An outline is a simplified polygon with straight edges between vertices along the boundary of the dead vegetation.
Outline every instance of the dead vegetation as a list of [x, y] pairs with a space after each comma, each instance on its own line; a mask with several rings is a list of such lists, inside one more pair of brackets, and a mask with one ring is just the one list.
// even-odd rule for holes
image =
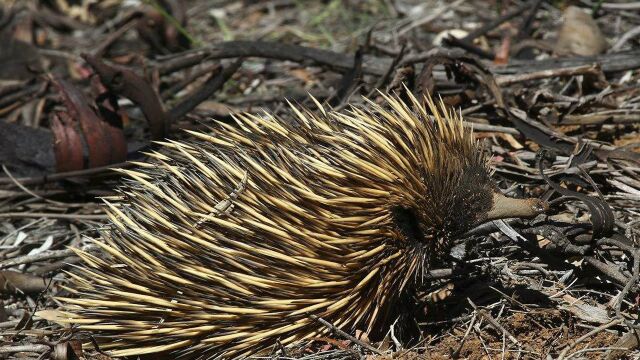
[[328, 324], [333, 336], [274, 350], [257, 358], [342, 359], [346, 358], [503, 359], [637, 358], [640, 261], [640, 175], [639, 155], [640, 91], [640, 3], [623, 1], [413, 1], [409, 0], [249, 1], [33, 1], [3, 1], [0, 10], [0, 35], [5, 46], [0, 51], [0, 207], [0, 277], [2, 300], [0, 310], [0, 358], [108, 358], [92, 345], [90, 334], [65, 329], [34, 316], [35, 311], [57, 307], [54, 296], [65, 294], [66, 271], [80, 261], [68, 247], [96, 251], [88, 240], [106, 220], [99, 197], [111, 195], [119, 177], [110, 168], [132, 166], [126, 161], [143, 159], [155, 139], [185, 137], [179, 129], [205, 129], [209, 118], [228, 120], [231, 112], [264, 110], [286, 117], [284, 98], [312, 107], [308, 94], [337, 109], [362, 102], [361, 95], [377, 98], [376, 90], [435, 94], [460, 111], [493, 157], [494, 179], [504, 193], [514, 197], [532, 196], [551, 201], [551, 212], [533, 219], [496, 221], [467, 233], [429, 275], [431, 280], [415, 301], [415, 318], [397, 320], [418, 327], [420, 338], [406, 344], [399, 340], [399, 322], [381, 339], [369, 339], [365, 333], [346, 334]]

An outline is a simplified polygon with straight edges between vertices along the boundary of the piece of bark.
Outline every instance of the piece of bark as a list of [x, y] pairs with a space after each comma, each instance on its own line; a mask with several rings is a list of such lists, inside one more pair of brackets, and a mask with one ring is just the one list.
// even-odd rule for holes
[[81, 137], [77, 130], [73, 125], [73, 121], [67, 113], [62, 112], [52, 115], [51, 124], [51, 130], [54, 136], [54, 151], [56, 159], [56, 168], [57, 172], [64, 172], [77, 170], [81, 170], [84, 166], [83, 146]]

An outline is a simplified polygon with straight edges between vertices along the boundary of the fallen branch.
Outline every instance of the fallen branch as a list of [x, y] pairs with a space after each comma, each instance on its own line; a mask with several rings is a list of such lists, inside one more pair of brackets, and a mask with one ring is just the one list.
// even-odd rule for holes
[[[52, 250], [46, 251], [33, 255], [28, 255], [16, 257], [0, 262], [0, 269], [2, 269], [24, 264], [28, 264], [42, 261], [52, 259], [57, 259], [64, 258], [77, 254], [71, 249], [66, 249], [64, 250]], [[97, 249], [97, 246], [93, 245], [90, 245], [82, 249], [87, 252]]]

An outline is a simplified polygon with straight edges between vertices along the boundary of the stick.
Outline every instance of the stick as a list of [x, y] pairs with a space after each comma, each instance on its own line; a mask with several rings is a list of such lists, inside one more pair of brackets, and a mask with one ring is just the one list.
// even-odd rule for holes
[[341, 336], [370, 351], [378, 355], [384, 355], [381, 351], [370, 345], [341, 330], [336, 327], [336, 326], [321, 318], [310, 313], [309, 317], [319, 322], [336, 334]]

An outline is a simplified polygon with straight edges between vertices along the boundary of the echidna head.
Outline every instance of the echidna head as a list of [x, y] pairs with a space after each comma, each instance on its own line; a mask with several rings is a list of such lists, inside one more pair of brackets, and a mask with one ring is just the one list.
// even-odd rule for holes
[[[444, 251], [452, 239], [465, 232], [485, 219], [493, 204], [493, 188], [486, 165], [475, 161], [460, 168], [449, 168], [449, 172], [454, 170], [457, 174], [425, 174], [424, 194], [409, 202], [391, 207], [395, 224], [401, 232], [408, 244], [415, 244], [426, 247], [430, 251], [435, 253]], [[442, 181], [440, 176], [445, 176], [446, 181]]]
[[[366, 146], [377, 147], [377, 153], [367, 152], [372, 157], [363, 156], [361, 160], [363, 164], [369, 161], [380, 167], [380, 171], [396, 175], [392, 182], [377, 178], [377, 185], [388, 185], [387, 211], [390, 215], [381, 232], [390, 232], [389, 241], [396, 248], [402, 248], [406, 252], [409, 265], [404, 276], [421, 278], [419, 273], [428, 268], [432, 258], [445, 256], [453, 239], [484, 222], [507, 217], [532, 217], [548, 209], [546, 203], [537, 199], [515, 199], [505, 197], [491, 180], [487, 156], [474, 139], [471, 129], [464, 127], [462, 120], [457, 114], [445, 108], [444, 104], [436, 105], [429, 97], [425, 97], [423, 104], [414, 98], [409, 105], [392, 98], [386, 98], [390, 111], [373, 103], [368, 113], [356, 113], [358, 120], [365, 122], [373, 120], [381, 122], [380, 132], [365, 140]], [[386, 152], [378, 137], [384, 138], [394, 149], [393, 155]]]

